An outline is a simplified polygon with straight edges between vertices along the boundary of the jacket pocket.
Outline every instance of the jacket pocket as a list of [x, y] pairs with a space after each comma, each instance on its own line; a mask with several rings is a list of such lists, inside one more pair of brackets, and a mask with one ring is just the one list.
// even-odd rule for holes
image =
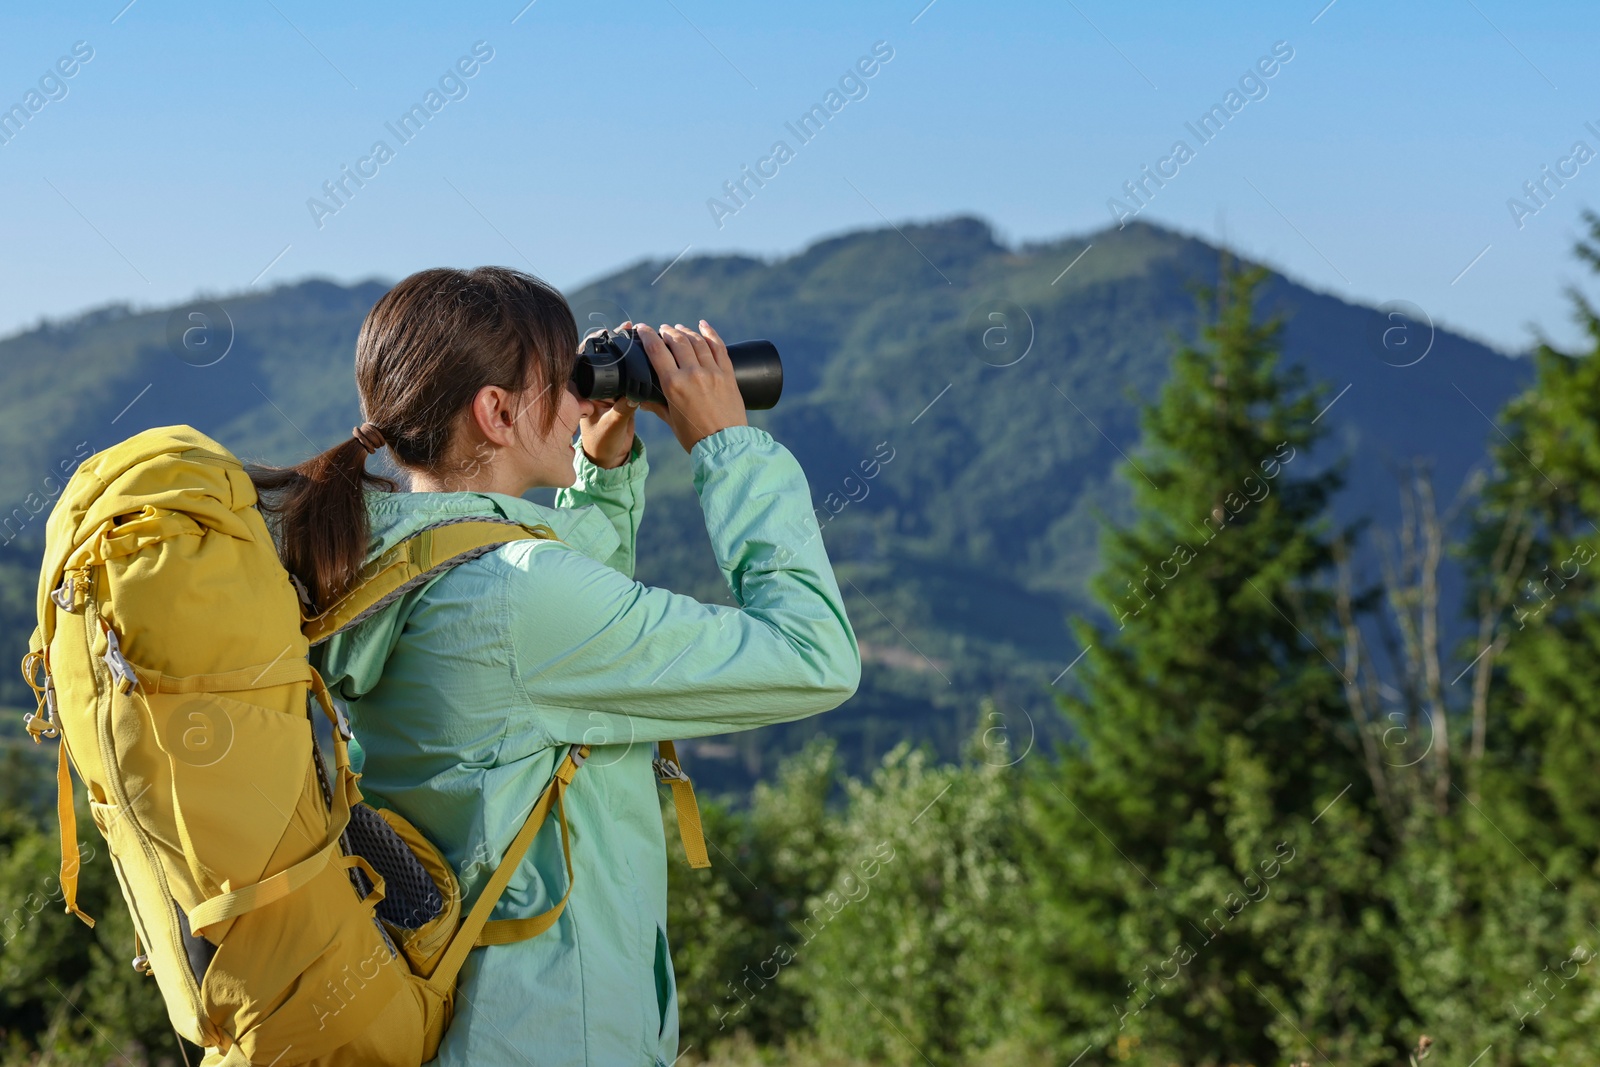
[[677, 1010], [677, 999], [674, 973], [665, 932], [658, 924], [656, 928], [654, 970], [656, 992], [660, 1019], [658, 1029], [658, 1039], [665, 1036], [667, 1019], [675, 1017]]

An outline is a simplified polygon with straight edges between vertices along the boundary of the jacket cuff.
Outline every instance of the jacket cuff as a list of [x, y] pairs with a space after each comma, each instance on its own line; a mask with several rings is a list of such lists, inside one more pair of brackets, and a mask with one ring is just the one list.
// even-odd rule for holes
[[751, 425], [737, 425], [724, 428], [701, 439], [691, 449], [690, 456], [696, 471], [727, 451], [737, 450], [753, 445], [757, 447], [769, 446], [776, 443], [768, 431]]
[[643, 460], [645, 448], [643, 438], [636, 433], [632, 449], [624, 462], [615, 468], [601, 468], [588, 458], [580, 445], [576, 450], [574, 466], [578, 478], [573, 489], [607, 490], [625, 487], [636, 479], [645, 468]]

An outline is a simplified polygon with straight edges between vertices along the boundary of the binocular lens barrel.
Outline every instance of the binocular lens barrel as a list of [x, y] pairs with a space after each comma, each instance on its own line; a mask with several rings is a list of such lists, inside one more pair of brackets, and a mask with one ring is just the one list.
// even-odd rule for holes
[[[653, 366], [634, 330], [623, 332], [602, 331], [587, 338], [580, 349], [572, 374], [572, 380], [580, 396], [586, 399], [610, 399], [624, 397], [640, 402], [667, 403]], [[783, 381], [781, 360], [776, 346], [768, 340], [751, 340], [728, 344], [728, 354], [747, 410], [766, 410], [775, 407], [781, 394]]]

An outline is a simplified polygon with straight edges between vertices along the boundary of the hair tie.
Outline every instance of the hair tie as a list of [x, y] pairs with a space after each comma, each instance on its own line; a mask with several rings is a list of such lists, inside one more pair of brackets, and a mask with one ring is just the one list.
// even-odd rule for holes
[[363, 447], [369, 456], [387, 444], [382, 431], [369, 421], [364, 423], [352, 429], [352, 435]]

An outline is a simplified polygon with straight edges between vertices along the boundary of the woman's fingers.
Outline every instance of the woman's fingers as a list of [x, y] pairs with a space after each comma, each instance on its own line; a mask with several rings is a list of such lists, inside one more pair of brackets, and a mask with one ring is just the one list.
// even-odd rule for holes
[[678, 368], [679, 363], [663, 338], [647, 325], [638, 324], [637, 333], [649, 359], [659, 378], [667, 375]]
[[716, 364], [716, 359], [709, 342], [697, 332], [680, 324], [676, 324], [676, 329], [682, 333], [693, 347], [701, 364], [713, 368]]
[[636, 328], [648, 354], [653, 357], [652, 339], [667, 350], [678, 367], [700, 366], [732, 368], [725, 342], [705, 320], [699, 320], [703, 331], [697, 332], [681, 324], [672, 325], [661, 324], [658, 331], [640, 323]]
[[675, 328], [663, 323], [659, 328], [659, 335], [667, 346], [672, 355], [677, 366], [686, 367], [697, 365], [698, 360], [693, 351], [692, 346], [688, 345]]
[[661, 334], [666, 339], [680, 367], [688, 367], [709, 365], [709, 352], [704, 357], [694, 345], [692, 333], [679, 327], [662, 324]]
[[726, 344], [714, 328], [705, 319], [699, 320], [700, 332], [708, 341], [716, 364], [731, 370], [731, 358], [729, 357]]
[[743, 402], [725, 350], [719, 355], [711, 339], [684, 327], [662, 324], [658, 332], [642, 325], [636, 327], [659, 378], [667, 404], [647, 403], [642, 406], [662, 416], [686, 451], [691, 450], [696, 442], [727, 427], [748, 424]]

